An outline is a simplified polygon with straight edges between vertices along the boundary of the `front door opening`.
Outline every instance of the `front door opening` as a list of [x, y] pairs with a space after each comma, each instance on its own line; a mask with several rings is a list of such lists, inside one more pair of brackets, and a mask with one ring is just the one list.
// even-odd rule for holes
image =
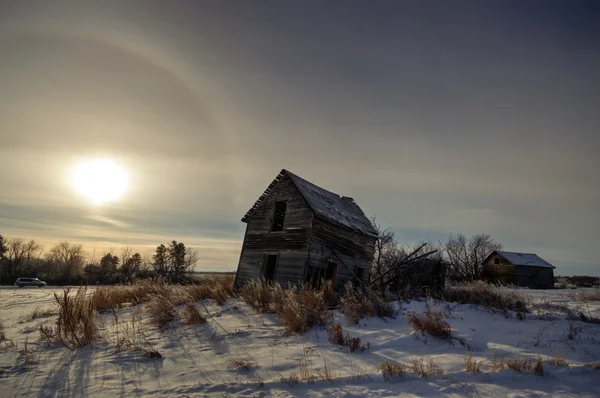
[[331, 263], [328, 263], [325, 275], [325, 279], [331, 281], [334, 288], [335, 289], [338, 270], [338, 264], [329, 262]]
[[268, 282], [274, 280], [275, 276], [275, 272], [277, 263], [278, 255], [274, 254], [276, 255], [266, 255], [265, 262], [263, 269], [263, 275], [264, 279]]

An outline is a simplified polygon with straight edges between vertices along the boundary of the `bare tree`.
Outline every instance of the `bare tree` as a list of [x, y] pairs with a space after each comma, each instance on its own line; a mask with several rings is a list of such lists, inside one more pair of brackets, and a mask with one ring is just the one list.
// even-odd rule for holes
[[386, 272], [403, 257], [406, 255], [406, 251], [401, 246], [396, 239], [394, 231], [388, 228], [383, 230], [373, 219], [373, 223], [379, 236], [375, 246], [375, 253], [373, 265], [371, 272], [372, 279], [377, 277]]
[[444, 252], [445, 257], [450, 264], [451, 270], [450, 275], [454, 280], [468, 281], [481, 279], [482, 263], [485, 258], [494, 251], [502, 249], [502, 245], [494, 240], [490, 235], [484, 234], [478, 234], [468, 238], [461, 234], [450, 237], [446, 243], [439, 243]]
[[5, 257], [8, 261], [8, 267], [7, 274], [12, 277], [17, 277], [21, 275], [25, 275], [32, 272], [32, 266], [35, 260], [39, 258], [43, 249], [44, 248], [33, 240], [27, 242], [21, 239], [8, 239], [6, 242], [6, 246]]
[[50, 266], [55, 269], [57, 274], [56, 277], [64, 282], [68, 282], [80, 276], [82, 271], [85, 260], [85, 253], [82, 246], [78, 244], [71, 244], [68, 242], [60, 242], [50, 249], [46, 256], [47, 261]]

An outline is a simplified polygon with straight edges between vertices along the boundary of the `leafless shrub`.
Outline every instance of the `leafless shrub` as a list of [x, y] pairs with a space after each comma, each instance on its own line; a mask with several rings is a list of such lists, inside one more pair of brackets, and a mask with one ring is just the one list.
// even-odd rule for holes
[[386, 361], [381, 362], [379, 368], [382, 374], [385, 381], [396, 380], [404, 377], [405, 371], [403, 365], [397, 362], [389, 360], [384, 360]]
[[175, 309], [172, 302], [166, 297], [162, 296], [155, 296], [148, 304], [146, 308], [150, 316], [150, 322], [156, 327], [160, 329], [164, 329], [175, 319], [176, 313]]
[[435, 375], [440, 376], [444, 374], [443, 370], [440, 365], [435, 362], [433, 358], [427, 358], [426, 362], [425, 359], [421, 357], [421, 358], [414, 357], [412, 359], [411, 370], [416, 374], [423, 378], [426, 378], [431, 375]]
[[576, 340], [581, 333], [583, 332], [584, 328], [581, 326], [575, 326], [575, 324], [572, 320], [570, 323], [569, 321], [569, 326], [565, 335], [566, 338], [570, 340]]
[[205, 323], [206, 319], [201, 315], [196, 306], [193, 302], [187, 302], [183, 315], [183, 325], [194, 325], [200, 323]]
[[94, 301], [88, 296], [86, 287], [80, 287], [73, 296], [71, 295], [69, 289], [65, 289], [62, 295], [54, 294], [54, 297], [58, 305], [58, 318], [56, 322], [56, 328], [54, 331], [54, 338], [69, 349], [73, 349], [85, 346], [90, 344], [98, 338], [99, 329], [98, 328], [97, 313], [94, 305]]
[[481, 371], [481, 361], [479, 361], [473, 360], [471, 352], [467, 355], [465, 355], [465, 369], [467, 372], [474, 373], [480, 373]]
[[530, 302], [529, 298], [521, 293], [498, 288], [481, 281], [466, 283], [447, 287], [443, 292], [442, 297], [445, 301], [456, 302], [462, 304], [470, 304], [479, 305], [502, 311], [510, 310], [520, 312], [528, 312], [527, 306]]
[[429, 308], [426, 312], [420, 315], [412, 313], [407, 315], [409, 324], [410, 324], [415, 332], [421, 332], [429, 335], [433, 337], [448, 341], [452, 340], [451, 328], [449, 324], [445, 319], [444, 314], [438, 311]]
[[41, 324], [39, 327], [39, 331], [41, 340], [47, 342], [51, 342], [57, 339], [53, 328], [47, 325], [45, 325]]

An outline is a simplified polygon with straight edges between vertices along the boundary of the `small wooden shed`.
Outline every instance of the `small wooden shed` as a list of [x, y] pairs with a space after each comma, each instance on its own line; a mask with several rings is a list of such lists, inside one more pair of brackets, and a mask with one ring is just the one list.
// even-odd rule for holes
[[523, 253], [500, 251], [494, 251], [482, 262], [482, 271], [483, 277], [487, 282], [506, 284], [514, 284], [522, 286], [527, 286], [531, 288], [553, 288], [554, 284], [554, 266], [533, 253]]
[[375, 250], [375, 243], [378, 237], [376, 229], [352, 198], [338, 195], [322, 188], [288, 171], [283, 169], [241, 220], [247, 224], [234, 286], [238, 289], [247, 281], [260, 278], [269, 281], [276, 281], [283, 285], [307, 282], [316, 287], [320, 286], [321, 280], [331, 280], [336, 288], [341, 291], [345, 282], [361, 280], [367, 284]]

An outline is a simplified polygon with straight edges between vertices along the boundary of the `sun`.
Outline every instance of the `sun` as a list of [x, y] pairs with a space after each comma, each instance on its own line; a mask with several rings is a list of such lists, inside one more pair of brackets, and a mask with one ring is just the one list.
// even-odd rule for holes
[[97, 159], [92, 159], [80, 162], [73, 168], [72, 184], [75, 189], [96, 204], [102, 204], [114, 201], [120, 198], [126, 190], [128, 183], [128, 176], [125, 170], [116, 162], [109, 158], [101, 158]]

